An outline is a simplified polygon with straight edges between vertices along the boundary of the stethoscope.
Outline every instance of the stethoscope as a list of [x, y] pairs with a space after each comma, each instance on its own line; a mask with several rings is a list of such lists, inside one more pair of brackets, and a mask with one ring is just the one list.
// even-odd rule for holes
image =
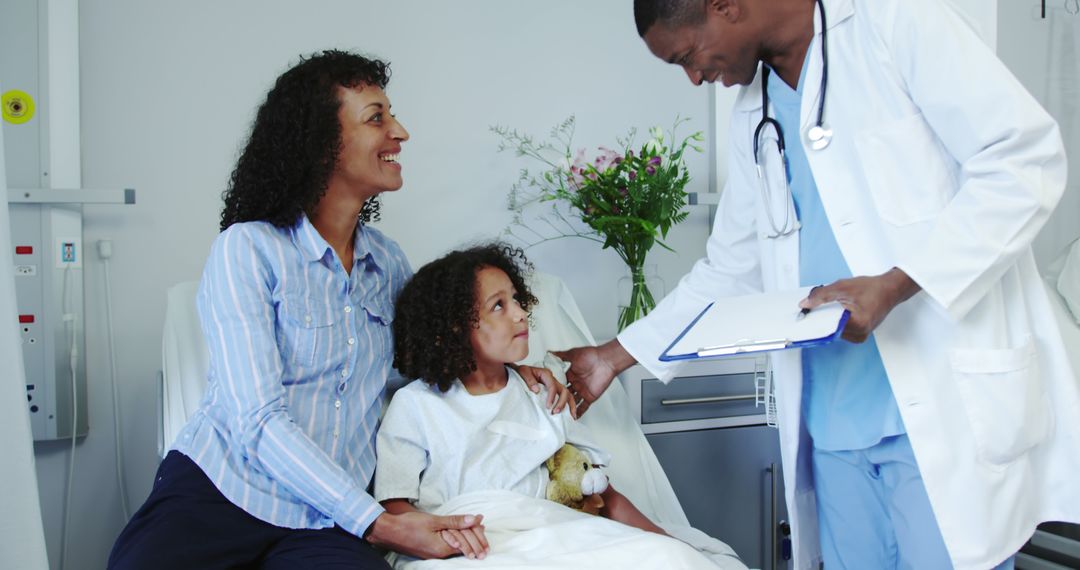
[[[798, 231], [801, 227], [791, 207], [786, 207], [783, 223], [778, 226], [773, 216], [771, 200], [765, 179], [763, 163], [759, 155], [761, 133], [770, 125], [776, 132], [778, 150], [784, 170], [784, 182], [789, 203], [792, 196], [790, 185], [787, 179], [788, 162], [786, 157], [783, 131], [779, 122], [768, 115], [769, 100], [767, 88], [770, 68], [763, 64], [761, 85], [762, 97], [762, 117], [755, 129], [753, 137], [753, 156], [766, 213], [773, 233], [766, 236], [771, 239], [786, 236]], [[821, 20], [821, 47], [822, 67], [817, 116], [816, 122], [806, 130], [805, 135], [808, 148], [817, 151], [826, 148], [831, 142], [833, 131], [824, 121], [824, 108], [828, 74], [828, 67], [826, 43], [826, 18], [823, 0], [816, 0]]]

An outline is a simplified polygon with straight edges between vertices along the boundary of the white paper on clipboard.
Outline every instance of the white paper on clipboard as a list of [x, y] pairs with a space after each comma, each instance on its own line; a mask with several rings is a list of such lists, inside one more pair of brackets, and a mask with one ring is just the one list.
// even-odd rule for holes
[[827, 343], [838, 338], [847, 319], [847, 312], [839, 303], [829, 303], [814, 309], [801, 318], [798, 303], [808, 295], [811, 287], [798, 289], [718, 299], [697, 316], [659, 358], [664, 361], [672, 361], [714, 357], [814, 346]]

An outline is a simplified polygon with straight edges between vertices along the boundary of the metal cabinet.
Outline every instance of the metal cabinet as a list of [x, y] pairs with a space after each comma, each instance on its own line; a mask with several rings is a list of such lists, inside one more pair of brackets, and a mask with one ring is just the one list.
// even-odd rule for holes
[[666, 473], [692, 525], [730, 545], [750, 568], [772, 569], [787, 568], [786, 558], [790, 558], [778, 433], [767, 425], [763, 407], [755, 405], [756, 385], [765, 373], [763, 359], [745, 358], [695, 363], [687, 366], [677, 378], [665, 386], [639, 366], [632, 367], [620, 377], [630, 396], [641, 426]]

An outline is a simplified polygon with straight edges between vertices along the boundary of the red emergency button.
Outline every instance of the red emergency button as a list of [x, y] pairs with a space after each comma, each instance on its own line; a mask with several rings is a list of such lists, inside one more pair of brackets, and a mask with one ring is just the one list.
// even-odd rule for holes
[[33, 246], [15, 246], [15, 253], [18, 255], [29, 255], [33, 254]]
[[35, 322], [35, 316], [31, 314], [26, 315], [19, 315], [19, 324], [31, 324]]

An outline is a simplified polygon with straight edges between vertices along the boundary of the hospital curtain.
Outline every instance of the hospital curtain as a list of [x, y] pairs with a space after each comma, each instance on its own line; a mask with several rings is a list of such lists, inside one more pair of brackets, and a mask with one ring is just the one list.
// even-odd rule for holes
[[1041, 101], [1061, 128], [1069, 164], [1069, 179], [1062, 199], [1035, 244], [1036, 259], [1044, 264], [1057, 258], [1070, 243], [1080, 237], [1080, 176], [1080, 14], [1072, 13], [1059, 5], [1046, 12], [1050, 22], [1050, 52], [1045, 59], [1047, 63], [1047, 100]]
[[1035, 256], [1040, 265], [1044, 267], [1061, 255], [1066, 247], [1080, 236], [1080, 175], [1080, 14], [1061, 5], [1047, 7], [1047, 15], [1049, 32], [1044, 39], [1047, 52], [1042, 61], [1046, 65], [1044, 98], [1041, 102], [1059, 124], [1067, 155], [1069, 176], [1065, 192], [1057, 208], [1034, 243]]
[[4, 165], [3, 129], [0, 124], [0, 196], [3, 200], [0, 209], [0, 451], [4, 456], [2, 461], [4, 466], [0, 471], [0, 568], [7, 570], [47, 570], [48, 566], [36, 475], [29, 412], [27, 407], [24, 366], [18, 324], [13, 269], [13, 254], [7, 198], [6, 171]]

